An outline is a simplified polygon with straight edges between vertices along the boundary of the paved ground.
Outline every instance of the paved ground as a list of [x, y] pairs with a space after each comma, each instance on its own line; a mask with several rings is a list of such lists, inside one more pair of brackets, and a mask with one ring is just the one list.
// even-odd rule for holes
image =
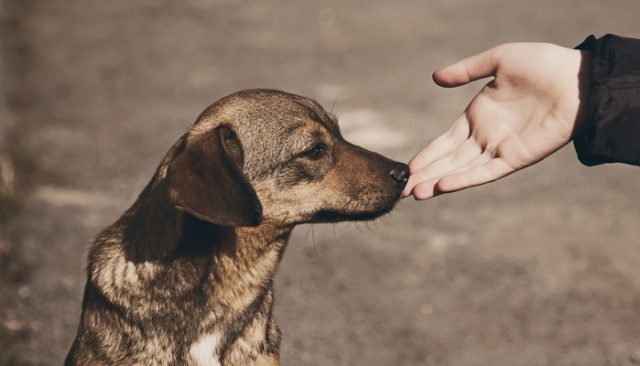
[[[480, 84], [459, 90], [440, 90], [431, 83], [430, 72], [440, 66], [500, 42], [523, 40], [575, 45], [589, 34], [615, 33], [640, 36], [638, 0], [444, 1], [197, 1], [70, 0], [62, 2], [5, 0], [3, 34], [10, 57], [7, 90], [18, 123], [16, 139], [40, 166], [30, 194], [9, 230], [30, 266], [31, 278], [6, 294], [10, 315], [28, 323], [32, 336], [18, 347], [0, 352], [15, 352], [34, 365], [60, 365], [76, 329], [84, 277], [84, 251], [91, 238], [127, 208], [153, 172], [161, 156], [206, 105], [224, 95], [246, 87], [280, 88], [314, 97], [329, 107], [334, 103], [348, 138], [400, 160], [408, 160], [417, 149], [439, 134], [464, 107]], [[492, 185], [422, 203], [404, 201], [393, 214], [372, 224], [301, 227], [295, 232], [276, 280], [277, 296], [276, 316], [284, 333], [283, 364], [294, 365], [629, 365], [640, 362], [640, 169], [620, 165], [586, 168], [579, 165], [570, 146], [540, 165]]]

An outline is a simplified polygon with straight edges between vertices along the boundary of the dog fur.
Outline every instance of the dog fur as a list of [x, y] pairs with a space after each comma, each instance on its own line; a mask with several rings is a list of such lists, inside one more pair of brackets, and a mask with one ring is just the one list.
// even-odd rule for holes
[[342, 138], [336, 118], [311, 99], [275, 90], [246, 90], [225, 97], [208, 107], [189, 130], [169, 150], [153, 177], [134, 204], [114, 223], [97, 236], [88, 255], [88, 278], [85, 289], [79, 330], [66, 360], [66, 365], [279, 365], [280, 333], [272, 318], [273, 296], [273, 277], [293, 227], [302, 223], [373, 219], [391, 210], [399, 198], [408, 176], [407, 166], [348, 143]]

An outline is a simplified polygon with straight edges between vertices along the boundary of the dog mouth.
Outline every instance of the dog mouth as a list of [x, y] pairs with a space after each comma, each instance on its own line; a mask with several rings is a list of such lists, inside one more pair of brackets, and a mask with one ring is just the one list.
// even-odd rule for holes
[[314, 215], [311, 221], [319, 223], [331, 223], [345, 221], [367, 221], [375, 219], [380, 217], [391, 211], [394, 208], [392, 207], [381, 210], [372, 212], [348, 213], [331, 210], [324, 210], [320, 211]]
[[324, 209], [320, 210], [313, 215], [311, 222], [324, 223], [330, 223], [344, 221], [366, 221], [378, 218], [390, 212], [394, 208], [400, 197], [399, 195], [390, 195], [381, 200], [375, 200], [378, 204], [374, 207], [369, 209], [361, 207], [356, 203], [352, 209], [346, 207], [343, 209]]

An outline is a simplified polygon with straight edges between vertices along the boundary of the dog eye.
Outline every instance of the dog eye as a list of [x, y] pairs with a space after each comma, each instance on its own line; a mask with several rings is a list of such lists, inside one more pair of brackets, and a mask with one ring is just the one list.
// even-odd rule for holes
[[326, 145], [322, 143], [319, 143], [304, 153], [304, 155], [308, 158], [312, 160], [317, 160], [323, 157], [326, 152]]

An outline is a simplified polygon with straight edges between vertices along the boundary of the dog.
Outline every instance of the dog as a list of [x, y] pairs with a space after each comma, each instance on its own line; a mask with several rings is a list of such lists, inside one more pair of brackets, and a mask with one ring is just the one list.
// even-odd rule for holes
[[114, 223], [97, 236], [89, 251], [86, 283], [78, 332], [66, 360], [65, 365], [279, 365], [280, 332], [273, 319], [273, 277], [293, 228], [298, 224], [374, 219], [390, 211], [399, 199], [409, 175], [408, 166], [349, 143], [341, 135], [336, 116], [326, 112], [315, 100], [277, 90], [254, 89], [241, 91], [225, 97], [208, 107], [186, 133], [171, 147], [148, 184], [133, 205]]

